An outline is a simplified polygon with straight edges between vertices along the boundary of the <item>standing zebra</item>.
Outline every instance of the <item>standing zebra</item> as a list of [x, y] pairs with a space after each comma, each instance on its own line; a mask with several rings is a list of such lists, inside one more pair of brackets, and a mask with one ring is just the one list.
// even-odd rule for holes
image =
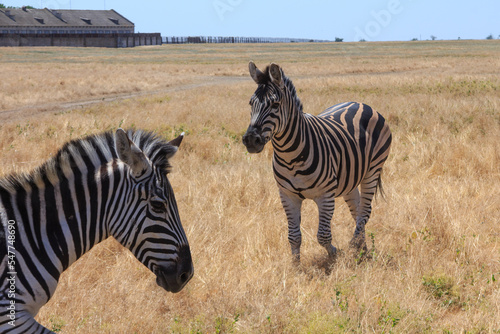
[[155, 274], [157, 284], [168, 291], [179, 292], [194, 274], [190, 250], [179, 216], [175, 197], [167, 176], [170, 169], [169, 159], [175, 154], [182, 140], [182, 135], [168, 143], [149, 133], [118, 129], [115, 134], [108, 132], [67, 143], [56, 155], [30, 174], [10, 176], [0, 180], [0, 315], [0, 333], [53, 333], [35, 321], [34, 317], [40, 309], [53, 295], [61, 273], [96, 244], [111, 236], [127, 248], [148, 268]]
[[332, 244], [331, 228], [330, 224], [334, 210], [336, 197], [343, 196], [356, 223], [356, 227], [350, 244], [352, 248], [366, 250], [365, 235], [365, 226], [371, 214], [371, 201], [378, 187], [381, 187], [381, 174], [383, 165], [388, 156], [391, 142], [391, 133], [387, 124], [382, 116], [367, 105], [353, 102], [338, 104], [327, 109], [318, 116], [303, 113], [302, 106], [291, 80], [286, 77], [279, 65], [271, 64], [263, 73], [250, 61], [249, 68], [251, 77], [259, 85], [250, 100], [251, 110], [251, 122], [242, 140], [249, 153], [260, 153], [267, 142], [271, 140], [274, 149], [273, 164], [274, 175], [279, 189], [281, 201], [287, 217], [289, 230], [288, 237], [294, 258], [300, 261], [301, 233], [300, 229], [302, 201], [307, 198], [315, 201], [319, 211], [319, 224], [317, 236], [319, 244], [326, 248], [330, 257], [335, 257], [337, 250]]

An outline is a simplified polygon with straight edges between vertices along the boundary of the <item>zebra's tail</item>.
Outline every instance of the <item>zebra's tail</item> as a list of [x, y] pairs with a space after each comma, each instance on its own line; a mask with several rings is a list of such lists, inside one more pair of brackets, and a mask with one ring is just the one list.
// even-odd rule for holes
[[380, 194], [383, 200], [386, 201], [386, 197], [385, 192], [383, 188], [382, 181], [382, 171], [381, 171], [378, 177], [377, 182], [376, 190], [375, 195], [376, 197]]

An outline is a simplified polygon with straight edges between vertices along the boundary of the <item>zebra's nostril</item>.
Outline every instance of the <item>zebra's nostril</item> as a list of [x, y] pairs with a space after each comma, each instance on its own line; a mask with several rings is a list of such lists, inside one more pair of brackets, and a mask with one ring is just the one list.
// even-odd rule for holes
[[180, 282], [182, 283], [186, 282], [189, 278], [189, 274], [185, 272], [181, 274], [180, 277]]

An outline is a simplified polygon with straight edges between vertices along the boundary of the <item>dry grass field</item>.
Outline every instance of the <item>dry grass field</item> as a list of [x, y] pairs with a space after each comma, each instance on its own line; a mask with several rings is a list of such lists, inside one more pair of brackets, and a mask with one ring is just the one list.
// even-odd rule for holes
[[[173, 295], [156, 286], [154, 275], [112, 238], [98, 245], [63, 274], [55, 295], [36, 318], [51, 330], [66, 333], [500, 333], [500, 41], [453, 41], [443, 42], [298, 44], [262, 45], [174, 45], [128, 49], [0, 48], [0, 174], [27, 171], [39, 165], [69, 139], [120, 127], [145, 128], [170, 139], [183, 130], [187, 134], [173, 162], [174, 170], [170, 177], [191, 247], [196, 274], [183, 291]], [[292, 263], [287, 236], [287, 225], [271, 170], [272, 148], [268, 147], [259, 155], [248, 155], [240, 140], [249, 123], [249, 99], [256, 88], [246, 69], [249, 59], [261, 67], [276, 61], [294, 82], [306, 112], [316, 114], [332, 104], [354, 100], [367, 103], [386, 117], [393, 133], [393, 146], [383, 174], [386, 199], [377, 198], [367, 231], [370, 259], [361, 260], [345, 251], [332, 268], [326, 268], [326, 252], [316, 242], [317, 210], [313, 202], [304, 202], [302, 227], [303, 233], [302, 262], [299, 268]], [[347, 207], [340, 198], [332, 223], [335, 245], [345, 250], [355, 227]]]

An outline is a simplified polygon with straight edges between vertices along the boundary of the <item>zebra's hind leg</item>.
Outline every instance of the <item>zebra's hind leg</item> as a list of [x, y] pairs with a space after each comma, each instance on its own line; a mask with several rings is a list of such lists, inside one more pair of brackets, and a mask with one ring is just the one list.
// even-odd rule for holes
[[372, 209], [372, 200], [376, 192], [378, 184], [380, 181], [380, 169], [369, 174], [361, 183], [360, 188], [360, 194], [358, 210], [356, 218], [356, 227], [352, 238], [349, 244], [351, 248], [355, 249], [358, 251], [367, 251], [365, 232], [365, 226], [370, 217]]
[[327, 251], [331, 260], [335, 259], [337, 254], [337, 250], [332, 244], [331, 222], [335, 207], [335, 200], [333, 196], [325, 196], [315, 200], [318, 207], [319, 215], [319, 224], [318, 228], [317, 239], [320, 245], [324, 247]]
[[302, 199], [296, 196], [290, 195], [286, 193], [280, 189], [280, 198], [287, 217], [288, 225], [288, 238], [291, 248], [292, 255], [295, 262], [300, 262], [300, 248], [302, 239], [301, 236], [300, 224], [301, 222], [301, 213]]
[[360, 194], [358, 188], [355, 188], [352, 192], [347, 195], [344, 196], [344, 199], [349, 208], [351, 214], [355, 222], [357, 221], [358, 213], [359, 213], [360, 199]]
[[344, 200], [345, 200], [349, 208], [351, 214], [356, 224], [354, 235], [349, 244], [349, 247], [357, 251], [366, 251], [365, 234], [364, 227], [366, 223], [361, 217], [361, 209], [360, 202], [361, 202], [359, 189], [355, 188], [352, 192], [344, 196]]

